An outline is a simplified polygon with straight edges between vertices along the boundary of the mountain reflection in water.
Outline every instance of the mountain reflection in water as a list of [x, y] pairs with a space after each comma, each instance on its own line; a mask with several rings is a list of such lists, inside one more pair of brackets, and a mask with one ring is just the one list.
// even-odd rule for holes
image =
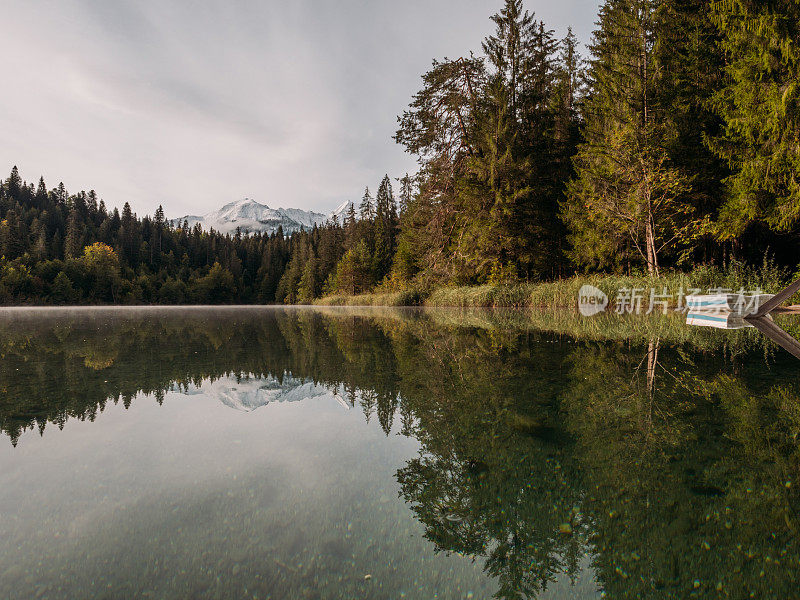
[[[280, 403], [325, 399], [360, 410], [364, 420], [390, 444], [398, 435], [414, 443], [413, 449], [383, 485], [397, 487], [405, 510], [421, 529], [427, 553], [475, 559], [487, 593], [502, 598], [581, 597], [636, 598], [727, 597], [796, 598], [800, 566], [798, 541], [800, 397], [799, 363], [752, 330], [719, 331], [687, 327], [679, 318], [631, 318], [437, 310], [255, 308], [251, 309], [7, 311], [0, 314], [0, 429], [9, 449], [0, 455], [0, 467], [13, 466], [30, 435], [47, 437], [53, 428], [68, 430], [75, 419], [104, 428], [104, 412], [112, 403], [128, 408], [151, 397], [165, 409], [180, 396], [197, 395], [244, 411]], [[455, 590], [448, 575], [422, 567], [413, 577], [395, 565], [396, 578], [377, 581], [359, 572], [357, 578], [332, 580], [322, 557], [312, 566], [269, 564], [269, 574], [258, 580], [249, 570], [230, 570], [222, 587], [179, 588], [198, 597], [236, 597], [246, 587], [250, 596], [297, 597], [430, 597], [431, 589], [442, 597], [483, 597], [479, 587]], [[28, 597], [12, 567], [14, 551], [0, 546], [0, 596]], [[17, 508], [0, 493], [0, 515], [18, 523]], [[287, 436], [302, 439], [306, 426], [295, 423]], [[333, 455], [346, 438], [323, 442]], [[372, 537], [370, 552], [390, 542]], [[319, 552], [339, 552], [335, 539]], [[342, 419], [326, 408], [324, 419]], [[378, 453], [381, 441], [368, 442]]]

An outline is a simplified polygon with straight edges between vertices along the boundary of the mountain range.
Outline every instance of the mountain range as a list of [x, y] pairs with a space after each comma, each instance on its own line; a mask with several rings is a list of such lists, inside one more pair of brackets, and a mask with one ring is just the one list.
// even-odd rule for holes
[[331, 395], [339, 404], [348, 409], [351, 408], [338, 393], [339, 392], [314, 383], [313, 380], [297, 378], [286, 372], [280, 380], [273, 376], [264, 377], [250, 376], [242, 377], [226, 376], [215, 380], [207, 379], [198, 384], [185, 389], [173, 387], [173, 391], [187, 395], [204, 395], [215, 399], [224, 405], [240, 411], [249, 412], [272, 403], [295, 402]]
[[229, 203], [217, 210], [202, 216], [190, 215], [171, 220], [172, 226], [180, 226], [186, 221], [191, 228], [198, 224], [206, 231], [211, 229], [223, 233], [233, 233], [239, 228], [243, 234], [260, 233], [270, 235], [281, 227], [286, 236], [302, 229], [310, 230], [316, 225], [321, 225], [335, 217], [342, 223], [352, 202], [347, 200], [333, 212], [326, 214], [292, 208], [280, 208], [274, 209], [248, 198], [237, 201]]

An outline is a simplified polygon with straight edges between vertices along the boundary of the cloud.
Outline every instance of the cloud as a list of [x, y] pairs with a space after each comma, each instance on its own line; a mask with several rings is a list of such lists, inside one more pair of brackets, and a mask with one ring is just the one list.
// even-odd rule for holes
[[[255, 0], [166, 3], [154, 1], [70, 0], [36, 2], [11, 0], [4, 14], [13, 16], [0, 37], [0, 67], [8, 84], [0, 97], [0, 130], [6, 134], [0, 150], [0, 166], [17, 164], [25, 178], [35, 181], [41, 173], [52, 188], [62, 179], [70, 190], [95, 188], [111, 207], [128, 202], [142, 215], [162, 203], [169, 215], [206, 212], [245, 195], [269, 204], [327, 211], [348, 198], [357, 198], [364, 185], [376, 186], [384, 172], [396, 177], [414, 169], [414, 161], [390, 140], [400, 114], [419, 84], [419, 77], [434, 57], [457, 56], [479, 47], [480, 40], [490, 29], [489, 14], [498, 8], [477, 0], [391, 2], [346, 0], [335, 2], [259, 2]], [[597, 9], [596, 1], [572, 0], [555, 9], [544, 2], [537, 15], [562, 31], [570, 21], [585, 40]]]

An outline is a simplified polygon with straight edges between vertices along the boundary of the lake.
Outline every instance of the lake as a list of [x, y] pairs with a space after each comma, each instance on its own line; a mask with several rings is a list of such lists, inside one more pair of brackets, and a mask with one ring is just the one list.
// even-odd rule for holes
[[[726, 331], [686, 326], [683, 316], [620, 317], [505, 311], [237, 307], [183, 308], [4, 309], [0, 319], [0, 598], [643, 598], [797, 598], [800, 575], [800, 383], [797, 360], [752, 329]], [[795, 325], [788, 316], [781, 323], [790, 332]]]

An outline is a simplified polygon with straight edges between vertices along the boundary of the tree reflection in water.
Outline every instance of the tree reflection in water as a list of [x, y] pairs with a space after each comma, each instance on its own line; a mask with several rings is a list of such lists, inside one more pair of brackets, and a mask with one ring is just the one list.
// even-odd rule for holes
[[487, 574], [497, 578], [499, 598], [535, 598], [561, 572], [573, 577], [589, 562], [607, 597], [791, 597], [797, 593], [800, 554], [797, 542], [800, 399], [794, 359], [770, 350], [751, 331], [712, 338], [700, 331], [695, 339], [671, 322], [619, 326], [605, 340], [602, 331], [585, 332], [586, 323], [562, 318], [547, 331], [534, 328], [524, 318], [411, 311], [213, 310], [110, 311], [102, 310], [7, 316], [0, 319], [0, 429], [14, 444], [25, 429], [63, 427], [70, 419], [95, 420], [109, 401], [129, 405], [140, 392], [163, 401], [166, 391], [228, 376], [308, 379], [338, 391], [388, 434], [394, 430], [419, 441], [420, 453], [396, 473], [402, 493], [436, 550], [484, 558]]

